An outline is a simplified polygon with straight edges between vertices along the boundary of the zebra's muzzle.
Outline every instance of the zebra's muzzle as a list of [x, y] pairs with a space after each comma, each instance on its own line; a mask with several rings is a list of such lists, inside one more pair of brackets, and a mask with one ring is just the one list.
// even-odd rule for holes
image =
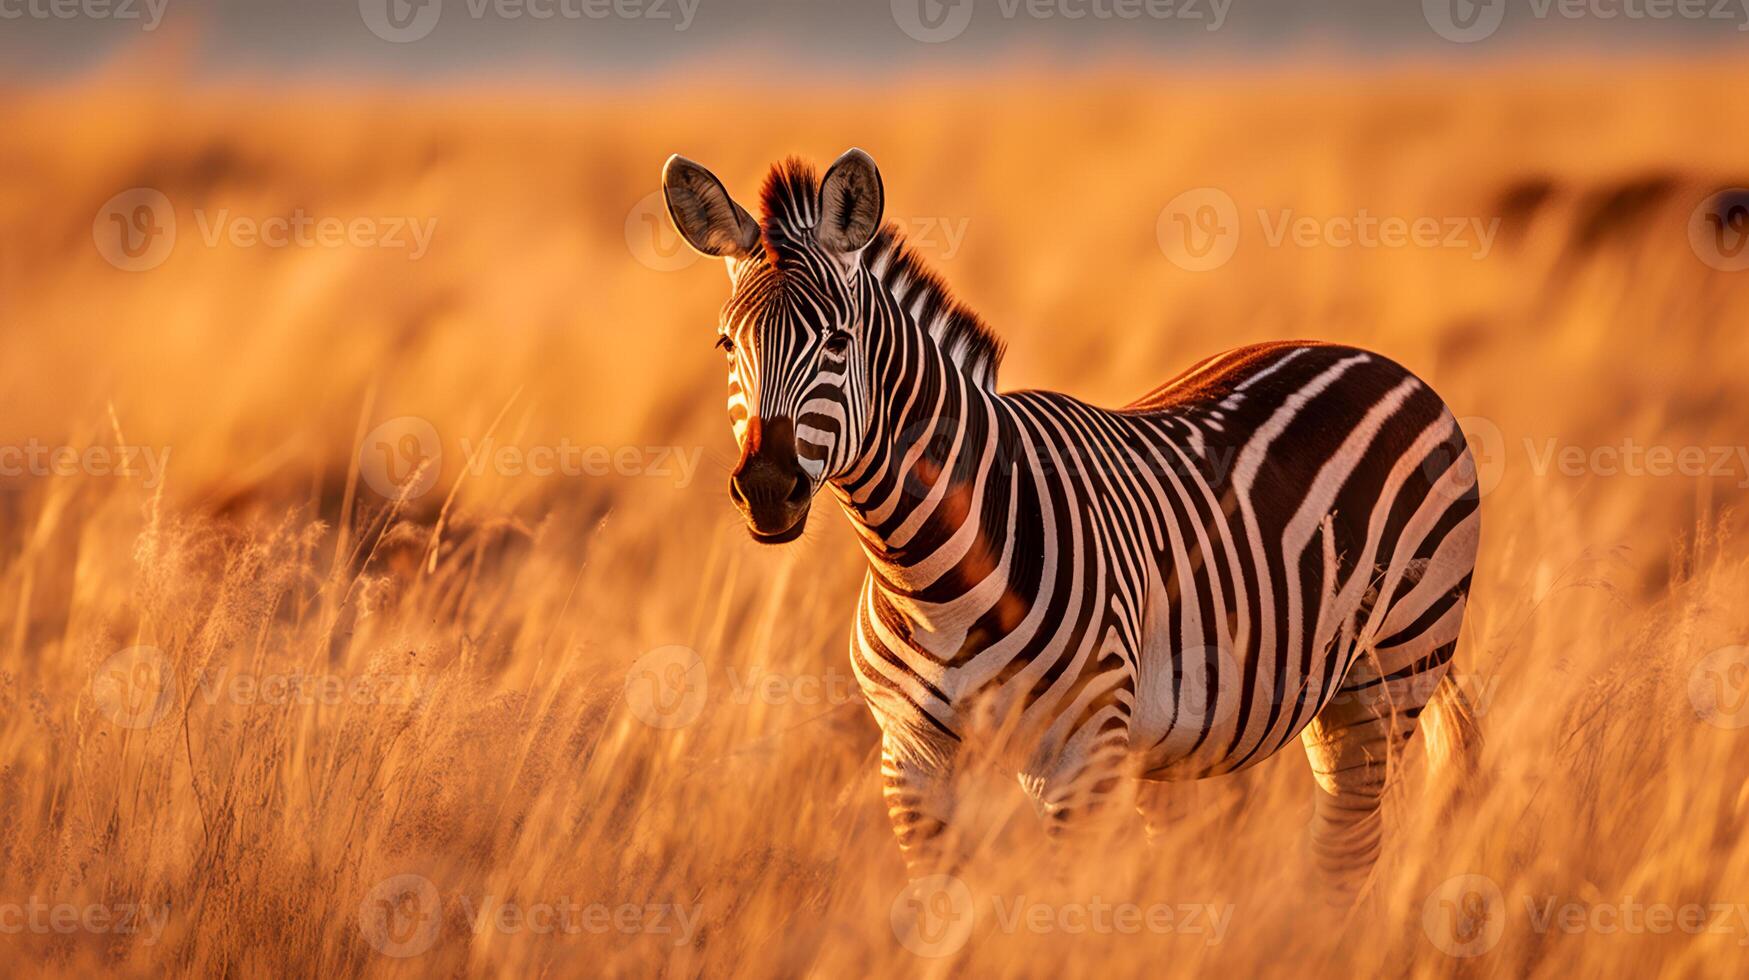
[[729, 481], [729, 495], [744, 516], [754, 539], [763, 543], [780, 544], [796, 539], [804, 530], [812, 494], [812, 484], [796, 459], [793, 429], [786, 420], [773, 420], [772, 424], [754, 430], [756, 442], [750, 445]]

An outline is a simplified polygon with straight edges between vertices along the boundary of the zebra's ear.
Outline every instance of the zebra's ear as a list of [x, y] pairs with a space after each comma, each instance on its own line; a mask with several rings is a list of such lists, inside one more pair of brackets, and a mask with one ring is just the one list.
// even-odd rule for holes
[[851, 148], [836, 160], [825, 174], [820, 187], [820, 218], [816, 232], [818, 242], [828, 250], [840, 253], [857, 253], [870, 242], [879, 228], [884, 209], [884, 190], [878, 170], [870, 155], [858, 148]]
[[733, 201], [721, 182], [709, 170], [677, 154], [670, 157], [663, 168], [662, 183], [665, 201], [672, 220], [682, 237], [695, 249], [703, 254], [727, 258], [746, 258], [759, 246], [760, 232], [758, 224], [747, 211]]

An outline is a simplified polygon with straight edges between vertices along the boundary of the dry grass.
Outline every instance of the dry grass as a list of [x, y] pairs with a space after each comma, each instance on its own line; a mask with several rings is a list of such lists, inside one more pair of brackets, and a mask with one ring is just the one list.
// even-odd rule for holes
[[[1749, 921], [1732, 910], [1719, 933], [1536, 929], [1530, 906], [1749, 903], [1749, 734], [1697, 720], [1690, 675], [1708, 652], [1748, 640], [1740, 459], [1724, 478], [1537, 472], [1545, 446], [1740, 446], [1748, 434], [1749, 274], [1712, 271], [1688, 249], [1685, 221], [1714, 188], [1749, 182], [1749, 72], [1700, 64], [1676, 69], [1521, 68], [1476, 77], [1039, 77], [917, 82], [878, 94], [685, 87], [558, 98], [464, 91], [408, 98], [107, 87], [4, 94], [0, 251], [0, 446], [137, 444], [171, 452], [164, 480], [96, 474], [7, 478], [0, 508], [0, 907], [141, 903], [166, 912], [159, 936], [94, 929], [0, 934], [3, 972], [162, 974], [969, 974], [1724, 974], [1742, 963]], [[748, 200], [766, 162], [792, 151], [823, 160], [854, 142], [882, 162], [893, 215], [933, 225], [940, 268], [1012, 343], [1004, 385], [1056, 387], [1118, 403], [1207, 352], [1260, 339], [1307, 335], [1375, 347], [1409, 365], [1503, 436], [1461, 671], [1488, 740], [1471, 786], [1406, 784], [1373, 897], [1345, 927], [1307, 889], [1311, 782], [1297, 750], [1237, 778], [1176, 788], [1184, 819], [1163, 841], [1114, 843], [1056, 883], [1014, 794], [991, 792], [971, 881], [981, 898], [1213, 905], [1227, 912], [1225, 931], [1129, 935], [1008, 932], [989, 903], [959, 956], [923, 961], [895, 942], [888, 911], [904, 880], [878, 796], [874, 730], [849, 685], [844, 648], [860, 559], [830, 513], [793, 549], [763, 551], [744, 539], [721, 490], [730, 441], [710, 329], [724, 281], [706, 262], [668, 273], [639, 264], [624, 229], [670, 150], [706, 161]], [[1269, 248], [1252, 220], [1231, 263], [1208, 274], [1179, 271], [1157, 247], [1154, 218], [1178, 191], [1209, 184], [1254, 212], [1501, 217], [1499, 240], [1486, 260], [1446, 249]], [[437, 219], [431, 250], [206, 246], [198, 222], [226, 214]], [[511, 446], [679, 447], [702, 458], [696, 477], [469, 473], [461, 445], [490, 435]], [[699, 918], [692, 934], [537, 935], [474, 925], [485, 896], [516, 903], [676, 903]], [[114, 270], [92, 246], [92, 216], [118, 190], [156, 187], [175, 205], [180, 235], [168, 261], [147, 273]], [[436, 489], [396, 509], [356, 473], [363, 433], [402, 415], [429, 420], [445, 450]], [[706, 664], [701, 714], [677, 730], [647, 726], [627, 702], [627, 673], [646, 650], [690, 646]], [[1453, 875], [1474, 873], [1500, 888], [1498, 945], [1474, 960], [1444, 956], [1423, 926], [1427, 896]], [[376, 883], [406, 873], [430, 880], [442, 905], [435, 944], [407, 961], [381, 955], [359, 925]], [[276, 703], [231, 681], [335, 677], [341, 703]], [[170, 678], [161, 718], [137, 730], [117, 724], [117, 693], [149, 693]], [[116, 677], [118, 650], [161, 650], [168, 672]]]

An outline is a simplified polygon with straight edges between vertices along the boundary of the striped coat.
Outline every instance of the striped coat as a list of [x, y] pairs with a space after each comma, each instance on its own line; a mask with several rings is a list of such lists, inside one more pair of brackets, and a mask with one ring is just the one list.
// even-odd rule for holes
[[699, 250], [726, 258], [733, 287], [719, 333], [730, 363], [730, 412], [742, 453], [729, 489], [756, 539], [778, 543], [799, 536], [815, 493], [830, 488], [857, 531], [870, 566], [857, 605], [851, 662], [884, 736], [883, 781], [897, 837], [914, 874], [951, 864], [954, 767], [974, 742], [1008, 764], [1056, 837], [1089, 827], [1134, 780], [1190, 779], [1242, 770], [1300, 737], [1319, 787], [1312, 843], [1333, 883], [1352, 892], [1380, 847], [1379, 802], [1395, 760], [1442, 683], [1456, 645], [1480, 534], [1474, 468], [1454, 416], [1428, 386], [1383, 356], [1323, 343], [1271, 343], [1212, 356], [1123, 409], [1100, 409], [1061, 393], [996, 390], [1001, 344], [880, 221], [885, 196], [871, 159], [851, 150], [820, 179], [799, 163], [774, 169], [756, 222], [698, 165], [671, 159], [663, 182], [676, 227]]

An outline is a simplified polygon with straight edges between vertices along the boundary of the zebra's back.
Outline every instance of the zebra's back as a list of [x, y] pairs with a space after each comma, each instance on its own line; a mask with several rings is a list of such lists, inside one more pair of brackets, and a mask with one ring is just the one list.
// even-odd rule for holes
[[869, 563], [850, 643], [850, 663], [882, 735], [882, 786], [893, 828], [914, 878], [943, 870], [961, 766], [981, 755], [1011, 766], [1053, 838], [1093, 829], [1129, 776], [1156, 779], [1227, 772], [1266, 757], [1299, 732], [1318, 787], [1312, 842], [1320, 864], [1349, 896], [1378, 853], [1381, 801], [1392, 765], [1436, 692], [1455, 647], [1478, 537], [1473, 468], [1452, 415], [1428, 388], [1389, 360], [1349, 348], [1297, 343], [1244, 348], [1208, 359], [1126, 409], [1101, 410], [1064, 394], [998, 391], [1002, 342], [883, 221], [885, 190], [872, 158], [852, 148], [819, 177], [797, 160], [772, 168], [757, 221], [707, 169], [676, 155], [663, 168], [664, 199], [682, 237], [699, 252], [725, 259], [732, 289], [715, 342], [729, 359], [730, 413], [740, 453], [728, 490], [755, 541], [778, 546], [802, 535], [815, 494], [830, 485]]
[[1359, 655], [1369, 649], [1449, 656], [1475, 555], [1477, 531], [1473, 470], [1461, 431], [1440, 397], [1408, 371], [1377, 354], [1334, 344], [1280, 343], [1238, 349], [1204, 361], [1130, 406], [1107, 413], [1059, 396], [1024, 395], [1052, 400], [1065, 420], [1058, 438], [1088, 457], [1068, 473], [1105, 515], [1110, 543], [1130, 542], [1146, 557], [1127, 572], [1121, 555], [1106, 556], [1115, 605], [1140, 608], [1129, 745], [1153, 776], [1186, 778], [1232, 771], [1264, 759], [1301, 732], [1342, 687]]

